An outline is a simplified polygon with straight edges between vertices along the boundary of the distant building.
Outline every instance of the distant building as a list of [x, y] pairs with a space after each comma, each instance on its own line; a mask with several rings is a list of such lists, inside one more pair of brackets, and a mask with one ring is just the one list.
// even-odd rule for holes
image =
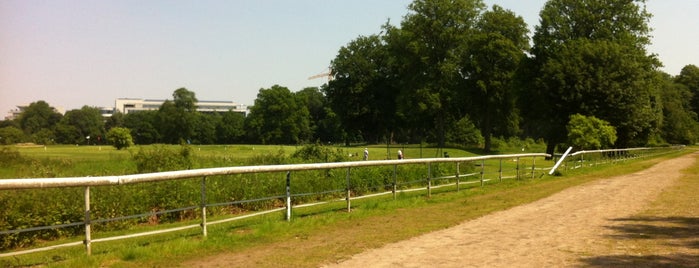
[[[119, 112], [125, 114], [141, 111], [158, 110], [165, 100], [144, 99], [132, 98], [118, 98], [115, 102], [114, 112]], [[246, 105], [236, 103], [232, 101], [200, 101], [195, 104], [198, 111], [203, 113], [226, 112], [230, 111], [242, 113], [247, 116], [249, 109]], [[112, 116], [110, 115], [106, 115], [103, 112], [103, 116]]]

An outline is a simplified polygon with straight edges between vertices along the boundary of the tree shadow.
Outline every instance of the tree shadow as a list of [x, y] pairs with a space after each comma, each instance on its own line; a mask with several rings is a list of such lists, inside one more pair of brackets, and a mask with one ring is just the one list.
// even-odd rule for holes
[[671, 254], [625, 255], [610, 255], [582, 258], [581, 260], [586, 266], [601, 267], [618, 266], [627, 267], [699, 267], [699, 254], [689, 254], [685, 252], [699, 249], [699, 218], [695, 217], [633, 217], [629, 218], [623, 218], [611, 219], [612, 222], [623, 223], [606, 227], [615, 232], [607, 237], [616, 240], [651, 240], [665, 250], [676, 252]]

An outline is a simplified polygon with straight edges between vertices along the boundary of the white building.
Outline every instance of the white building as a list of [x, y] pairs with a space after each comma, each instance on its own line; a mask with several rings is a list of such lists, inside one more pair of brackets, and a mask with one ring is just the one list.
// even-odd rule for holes
[[[132, 98], [118, 98], [115, 102], [115, 106], [114, 111], [126, 114], [139, 111], [158, 110], [165, 100], [144, 99]], [[215, 112], [226, 112], [230, 111], [242, 113], [247, 116], [249, 109], [246, 105], [236, 103], [232, 101], [200, 101], [196, 103], [197, 111], [206, 113]]]

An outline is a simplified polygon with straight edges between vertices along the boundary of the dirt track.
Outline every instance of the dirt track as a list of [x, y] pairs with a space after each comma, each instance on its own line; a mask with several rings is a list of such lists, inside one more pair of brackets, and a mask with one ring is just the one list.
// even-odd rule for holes
[[546, 198], [507, 210], [493, 213], [448, 229], [437, 231], [359, 254], [343, 262], [327, 267], [542, 267], [587, 266], [592, 265], [582, 261], [588, 257], [610, 254], [609, 243], [603, 239], [612, 234], [615, 225], [624, 224], [621, 220], [643, 211], [660, 192], [673, 184], [681, 175], [680, 171], [692, 165], [696, 157], [695, 153], [666, 161], [640, 172], [594, 182], [568, 189]]

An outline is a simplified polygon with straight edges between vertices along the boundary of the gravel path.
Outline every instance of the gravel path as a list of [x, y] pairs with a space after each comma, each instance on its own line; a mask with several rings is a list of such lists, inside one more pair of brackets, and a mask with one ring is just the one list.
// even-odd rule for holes
[[631, 174], [593, 182], [570, 188], [546, 198], [507, 210], [493, 213], [448, 229], [437, 231], [359, 254], [343, 262], [326, 267], [534, 267], [583, 266], [579, 259], [605, 253], [609, 244], [601, 239], [612, 232], [610, 226], [622, 224], [611, 219], [625, 218], [640, 212], [664, 189], [672, 185], [681, 175], [680, 171], [692, 165], [696, 156], [692, 154], [661, 162], [648, 169]]

